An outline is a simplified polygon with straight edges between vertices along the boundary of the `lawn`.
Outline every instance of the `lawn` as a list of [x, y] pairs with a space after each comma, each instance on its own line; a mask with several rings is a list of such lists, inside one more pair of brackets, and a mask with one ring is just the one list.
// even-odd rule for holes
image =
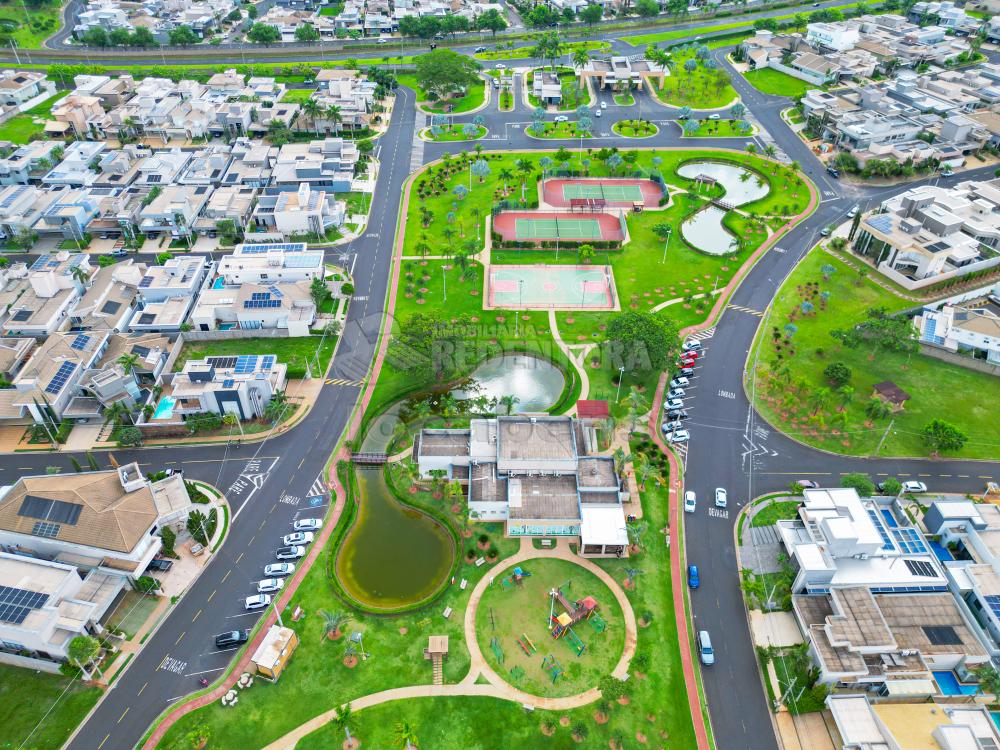
[[127, 590], [108, 621], [108, 628], [119, 629], [125, 632], [127, 640], [131, 640], [156, 608], [158, 601], [157, 597], [144, 594], [134, 590]]
[[2, 748], [31, 748], [35, 750], [58, 750], [101, 696], [101, 689], [94, 687], [88, 687], [81, 681], [55, 675], [0, 664], [0, 701], [4, 715]]
[[[938, 418], [954, 424], [970, 437], [966, 446], [952, 455], [970, 458], [996, 458], [1000, 453], [1000, 431], [990, 399], [969, 396], [996, 392], [996, 380], [990, 376], [920, 355], [846, 348], [829, 334], [834, 329], [846, 329], [863, 321], [867, 308], [883, 307], [894, 312], [912, 307], [913, 301], [896, 296], [820, 249], [814, 249], [793, 271], [777, 293], [770, 319], [766, 319], [750, 361], [756, 363], [755, 405], [772, 424], [808, 444], [835, 452], [855, 455], [924, 456], [929, 453], [920, 436], [928, 421]], [[871, 420], [865, 411], [876, 383], [891, 380], [912, 396], [903, 410], [890, 418]], [[831, 389], [822, 371], [833, 362], [843, 362], [853, 373], [846, 390]]]
[[[557, 107], [558, 111], [565, 112], [574, 111], [581, 106], [588, 106], [592, 103], [589, 89], [585, 86], [581, 86], [575, 71], [571, 68], [556, 66], [555, 71], [560, 80], [561, 88], [561, 100]], [[527, 101], [532, 108], [542, 106], [540, 100], [532, 94], [535, 70], [529, 72], [526, 79]], [[539, 68], [538, 71], [548, 70], [548, 68]]]
[[[639, 621], [637, 650], [627, 685], [628, 705], [600, 702], [566, 712], [526, 711], [518, 704], [487, 697], [428, 698], [389, 703], [356, 712], [351, 732], [367, 747], [398, 747], [394, 730], [401, 721], [411, 725], [420, 747], [450, 750], [497, 747], [499, 736], [505, 749], [522, 750], [545, 748], [607, 747], [613, 739], [625, 747], [694, 748], [695, 741], [681, 668], [669, 573], [669, 550], [658, 531], [667, 525], [667, 490], [651, 481], [642, 496], [644, 552], [625, 560], [594, 560], [617, 580], [623, 581], [626, 566], [642, 570], [634, 590], [626, 592]], [[341, 745], [344, 732], [331, 723], [298, 742], [295, 750], [320, 750]], [[565, 668], [574, 657], [562, 643], [548, 650], [535, 641], [539, 651], [536, 668], [541, 665], [541, 653], [553, 652]], [[543, 569], [535, 559], [522, 566], [533, 572]], [[583, 625], [582, 639], [593, 638], [590, 625]], [[506, 660], [518, 645], [504, 646]], [[572, 738], [575, 731], [586, 737], [582, 744]], [[545, 609], [546, 596], [531, 607]], [[454, 639], [450, 644], [452, 659], [456, 648]], [[662, 455], [656, 454], [655, 461], [666, 463]], [[649, 443], [642, 443], [642, 451], [650, 451]], [[486, 640], [486, 654], [493, 655]], [[573, 583], [574, 595], [581, 595]]]
[[371, 201], [371, 194], [362, 192], [350, 192], [346, 193], [335, 193], [336, 200], [344, 200], [347, 204], [347, 215], [360, 214], [367, 214]]
[[636, 102], [631, 92], [622, 92], [620, 93], [614, 93], [614, 99], [615, 103], [621, 106], [631, 106]]
[[[229, 339], [214, 341], [190, 341], [185, 344], [174, 365], [174, 372], [180, 372], [187, 360], [216, 356], [260, 355], [273, 354], [277, 356], [278, 362], [288, 364], [288, 379], [302, 378], [305, 373], [305, 361], [309, 361], [311, 366], [315, 367], [316, 350], [320, 343], [320, 335], [306, 337]], [[336, 344], [337, 337], [328, 335], [320, 352], [319, 361], [321, 372], [313, 371], [313, 377], [320, 377], [325, 371]]]
[[281, 100], [281, 101], [286, 102], [302, 103], [310, 99], [316, 93], [316, 89], [312, 88], [307, 89], [287, 89]]
[[612, 127], [613, 132], [624, 137], [631, 138], [644, 138], [654, 136], [658, 131], [657, 126], [650, 121], [646, 120], [622, 120], [615, 123]]
[[[578, 127], [577, 121], [572, 120], [562, 122], [543, 121], [537, 125], [533, 124], [525, 129], [526, 133], [534, 138], [559, 140], [560, 139], [587, 138], [591, 137], [591, 131], [581, 131]], [[541, 130], [537, 129], [541, 126]]]
[[746, 121], [724, 119], [714, 120], [705, 119], [705, 120], [696, 121], [698, 125], [698, 130], [693, 133], [688, 133], [683, 131], [683, 137], [703, 138], [707, 137], [734, 138], [749, 137], [754, 133], [748, 122], [745, 130], [741, 130], [737, 127], [737, 123]]
[[[720, 68], [712, 69], [705, 67], [705, 61], [697, 59], [694, 49], [674, 54], [670, 69], [670, 74], [664, 78], [662, 87], [657, 88], [655, 81], [650, 84], [659, 101], [678, 107], [689, 106], [695, 109], [713, 109], [725, 107], [733, 103], [738, 97], [725, 71]], [[688, 61], [694, 61], [697, 67], [692, 71], [686, 70], [685, 65]]]
[[[415, 91], [418, 104], [427, 112], [438, 114], [443, 113], [458, 114], [471, 111], [481, 106], [485, 100], [486, 92], [486, 82], [482, 81], [478, 84], [472, 86], [464, 96], [445, 100], [429, 100], [426, 93], [418, 86], [416, 73], [399, 73], [396, 77], [399, 84], [409, 87]], [[446, 109], [448, 105], [452, 106], [450, 112]]]
[[804, 96], [807, 91], [819, 87], [775, 69], [767, 68], [755, 69], [744, 74], [745, 79], [758, 90], [766, 94], [790, 97], [796, 100]]
[[798, 516], [798, 509], [801, 505], [801, 500], [789, 500], [787, 501], [774, 501], [753, 516], [751, 526], [755, 527], [768, 526], [774, 525], [778, 520], [795, 520]]
[[21, 114], [15, 115], [0, 125], [0, 140], [7, 140], [17, 144], [25, 144], [31, 141], [33, 136], [40, 134], [44, 131], [44, 122], [36, 122], [36, 119], [51, 120], [51, 109], [58, 101], [70, 93], [69, 91], [63, 91], [55, 94], [45, 101]]
[[[498, 675], [518, 688], [534, 695], [553, 697], [578, 694], [596, 686], [601, 677], [611, 673], [621, 656], [624, 646], [624, 621], [621, 609], [611, 592], [595, 575], [575, 564], [561, 560], [529, 560], [520, 565], [531, 576], [505, 589], [499, 579], [484, 592], [477, 612], [476, 625], [479, 645], [488, 663]], [[554, 640], [549, 628], [550, 598], [547, 593], [560, 586], [566, 598], [573, 602], [592, 595], [599, 604], [598, 613], [608, 626], [600, 633], [587, 621], [582, 621], [571, 628], [585, 645], [583, 653], [578, 657], [567, 635]], [[553, 683], [549, 673], [542, 669], [542, 659], [553, 655], [565, 672]], [[503, 656], [501, 664], [492, 647], [494, 637]], [[553, 613], [558, 616], [565, 611], [556, 601]], [[518, 639], [529, 649], [530, 655], [518, 643]], [[503, 575], [509, 579], [510, 571]]]
[[[477, 140], [483, 137], [487, 132], [485, 127], [469, 123], [446, 126], [435, 125], [430, 127], [425, 133], [425, 137], [432, 141], [441, 142], [452, 142]], [[465, 130], [466, 126], [473, 128], [474, 134], [470, 135], [466, 134]]]
[[14, 30], [10, 37], [17, 47], [31, 49], [40, 48], [44, 40], [54, 34], [60, 26], [61, 3], [56, 0], [41, 0], [30, 4], [14, 3], [5, 3], [0, 6], [0, 24]]
[[[516, 47], [512, 49], [501, 49], [499, 44], [496, 49], [483, 52], [475, 53], [473, 57], [480, 60], [490, 61], [528, 58], [532, 57], [533, 46]], [[611, 48], [611, 43], [606, 41], [588, 40], [587, 41], [575, 42], [564, 45], [564, 54], [571, 55], [576, 50], [581, 48], [594, 53], [601, 53], [608, 52]]]

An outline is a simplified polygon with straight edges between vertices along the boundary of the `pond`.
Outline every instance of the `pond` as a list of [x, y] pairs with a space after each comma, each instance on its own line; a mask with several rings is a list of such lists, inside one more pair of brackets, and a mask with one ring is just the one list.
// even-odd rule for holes
[[451, 569], [456, 552], [452, 537], [441, 524], [426, 514], [401, 504], [392, 494], [381, 471], [367, 470], [356, 473], [362, 499], [358, 516], [346, 538], [336, 561], [338, 579], [349, 595], [365, 606], [377, 610], [393, 609], [417, 603], [432, 595], [444, 581]]
[[[732, 164], [707, 161], [688, 162], [677, 169], [677, 174], [692, 180], [700, 175], [713, 178], [725, 191], [722, 201], [731, 206], [740, 206], [757, 200], [767, 195], [770, 189], [766, 180], [758, 181], [759, 175], [751, 170]], [[734, 251], [734, 237], [722, 223], [727, 211], [714, 205], [709, 205], [684, 222], [681, 227], [681, 233], [685, 241], [701, 251], [715, 255], [722, 255]]]

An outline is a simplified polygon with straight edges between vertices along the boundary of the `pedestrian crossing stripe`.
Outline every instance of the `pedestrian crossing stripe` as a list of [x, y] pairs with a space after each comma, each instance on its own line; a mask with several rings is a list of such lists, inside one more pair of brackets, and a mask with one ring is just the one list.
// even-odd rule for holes
[[751, 315], [762, 318], [765, 314], [763, 312], [750, 308], [732, 304], [727, 306], [731, 309], [735, 310]]
[[326, 385], [334, 385], [345, 386], [360, 387], [364, 382], [359, 380], [335, 379], [327, 379], [325, 382]]
[[687, 338], [702, 341], [709, 339], [713, 337], [716, 330], [714, 326], [702, 331], [700, 331], [691, 335]]

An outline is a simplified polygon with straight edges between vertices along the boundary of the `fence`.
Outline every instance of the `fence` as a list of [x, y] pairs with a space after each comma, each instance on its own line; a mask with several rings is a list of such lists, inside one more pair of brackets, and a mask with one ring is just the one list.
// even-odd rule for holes
[[233, 328], [224, 331], [220, 330], [202, 331], [190, 331], [182, 333], [180, 338], [186, 341], [210, 341], [249, 338], [289, 338], [289, 333], [287, 329], [269, 328], [250, 329]]
[[1000, 377], [1000, 364], [994, 364], [984, 360], [977, 359], [951, 351], [935, 344], [920, 341], [920, 351], [924, 355], [968, 369]]
[[1000, 266], [1000, 256], [990, 258], [923, 279], [914, 280], [893, 269], [886, 261], [882, 263], [877, 270], [886, 277], [909, 291], [914, 291], [939, 284], [951, 280], [961, 283], [963, 277]]

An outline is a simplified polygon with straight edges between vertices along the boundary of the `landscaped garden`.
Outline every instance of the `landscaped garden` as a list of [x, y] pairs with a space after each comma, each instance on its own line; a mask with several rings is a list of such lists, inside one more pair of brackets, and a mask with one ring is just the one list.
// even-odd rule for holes
[[770, 68], [761, 68], [744, 73], [745, 79], [753, 86], [763, 93], [768, 94], [789, 97], [798, 101], [809, 89], [818, 88], [815, 84], [811, 84], [780, 71]]
[[[575, 71], [571, 68], [557, 66], [554, 70], [560, 81], [561, 100], [557, 106], [558, 111], [573, 111], [581, 107], [590, 105], [591, 99], [589, 90], [585, 85], [581, 86], [580, 81]], [[549, 68], [529, 72], [526, 78], [527, 100], [532, 107], [538, 107], [542, 105], [539, 99], [532, 93], [534, 77], [538, 72], [547, 71], [551, 72]]]
[[752, 126], [745, 120], [736, 120], [724, 119], [714, 120], [706, 119], [704, 120], [688, 120], [683, 123], [682, 128], [684, 137], [704, 138], [708, 137], [731, 138], [747, 137], [753, 134]]
[[634, 104], [635, 100], [633, 94], [629, 91], [614, 93], [614, 99], [615, 103], [621, 106], [630, 106]]
[[633, 120], [622, 120], [615, 123], [612, 127], [612, 131], [618, 135], [628, 138], [644, 138], [654, 136], [658, 131], [657, 126], [649, 120], [639, 119]]
[[0, 703], [4, 708], [3, 733], [6, 747], [15, 748], [21, 747], [42, 750], [59, 750], [100, 697], [102, 690], [89, 686], [81, 680], [5, 665], [0, 665]]
[[40, 104], [20, 114], [15, 115], [0, 125], [0, 140], [5, 140], [15, 144], [25, 144], [44, 133], [45, 121], [52, 119], [51, 112], [52, 107], [61, 99], [71, 92], [63, 91], [55, 94]]
[[592, 137], [591, 129], [581, 127], [580, 123], [574, 120], [563, 121], [565, 122], [536, 121], [524, 131], [536, 138], [557, 140], [561, 139], [586, 138]]
[[421, 134], [428, 140], [438, 142], [448, 142], [477, 140], [485, 136], [487, 130], [483, 125], [472, 123], [464, 123], [448, 125], [433, 125]]
[[445, 98], [440, 98], [428, 93], [421, 88], [416, 74], [408, 73], [401, 73], [396, 76], [399, 84], [415, 90], [418, 106], [426, 112], [438, 114], [442, 113], [455, 114], [469, 112], [478, 108], [484, 103], [486, 95], [486, 82], [481, 79], [469, 85], [463, 93]]
[[652, 90], [660, 101], [678, 107], [689, 106], [695, 109], [711, 109], [725, 107], [734, 103], [738, 96], [724, 70], [720, 69], [712, 58], [708, 46], [691, 44], [675, 48], [669, 66], [670, 74], [665, 77], [661, 87], [657, 87], [657, 81], [652, 81]]
[[[515, 41], [497, 44], [495, 49], [473, 54], [476, 59], [487, 61], [530, 58], [532, 54], [533, 46], [514, 47]], [[570, 55], [580, 49], [595, 53], [605, 53], [611, 50], [611, 43], [606, 41], [587, 40], [585, 41], [575, 42], [564, 45], [565, 53]]]
[[0, 5], [0, 29], [4, 32], [5, 44], [8, 37], [18, 48], [35, 49], [42, 47], [42, 42], [59, 30], [61, 3], [57, 0], [37, 0], [26, 4], [9, 2]]
[[[988, 393], [996, 389], [993, 377], [919, 354], [913, 339], [915, 331], [905, 318], [892, 316], [915, 305], [913, 300], [901, 297], [879, 283], [875, 272], [863, 274], [821, 249], [815, 249], [793, 270], [777, 294], [772, 312], [762, 328], [750, 361], [756, 363], [755, 405], [772, 424], [801, 441], [826, 450], [853, 455], [920, 456], [934, 452], [971, 458], [995, 458], [1000, 452], [1000, 433], [990, 399], [969, 398], [969, 394]], [[875, 384], [890, 381], [910, 396], [898, 411], [873, 393]], [[934, 424], [936, 419], [952, 426], [966, 437], [961, 446], [948, 440], [950, 432]], [[859, 259], [853, 260], [857, 268], [868, 269]]]

